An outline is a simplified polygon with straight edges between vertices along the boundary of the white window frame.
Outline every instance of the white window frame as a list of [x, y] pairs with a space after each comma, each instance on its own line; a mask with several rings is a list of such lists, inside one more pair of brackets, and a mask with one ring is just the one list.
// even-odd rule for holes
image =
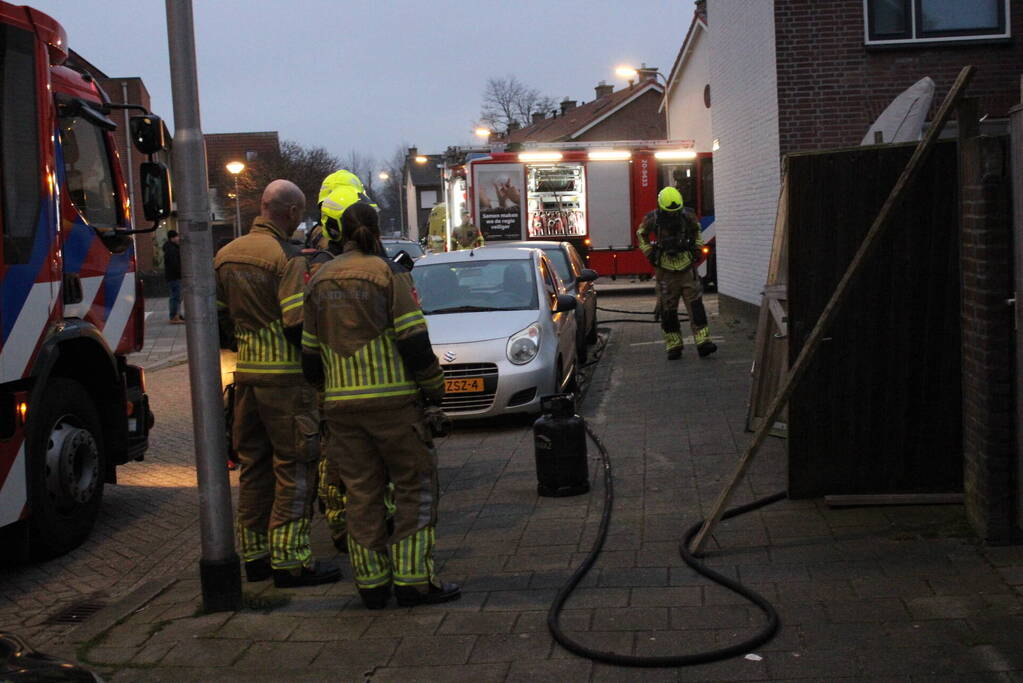
[[917, 36], [917, 11], [920, 0], [909, 0], [910, 15], [909, 20], [911, 36], [906, 38], [894, 38], [870, 39], [870, 0], [863, 0], [863, 19], [864, 43], [869, 46], [933, 44], [937, 43], [985, 41], [1006, 39], [1011, 37], [1011, 0], [998, 0], [1002, 5], [1005, 20], [1003, 33], [985, 33], [949, 36]]

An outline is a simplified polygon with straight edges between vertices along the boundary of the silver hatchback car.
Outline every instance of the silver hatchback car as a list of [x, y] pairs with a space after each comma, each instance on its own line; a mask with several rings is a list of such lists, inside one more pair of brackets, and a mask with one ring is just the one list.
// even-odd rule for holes
[[575, 389], [576, 345], [575, 297], [568, 293], [548, 258], [538, 249], [476, 249], [429, 255], [416, 262], [413, 274], [433, 346], [445, 375], [444, 409], [454, 418], [485, 417], [511, 413], [538, 413], [541, 395]]

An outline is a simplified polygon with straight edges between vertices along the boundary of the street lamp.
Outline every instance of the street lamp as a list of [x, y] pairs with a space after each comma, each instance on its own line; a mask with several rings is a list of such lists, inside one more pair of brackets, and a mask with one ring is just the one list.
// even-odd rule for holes
[[233, 161], [226, 164], [226, 169], [234, 176], [235, 190], [234, 196], [236, 207], [236, 212], [235, 229], [234, 234], [235, 238], [240, 237], [241, 233], [240, 201], [238, 187], [238, 176], [244, 170], [246, 166], [243, 162], [237, 161]]
[[385, 181], [389, 180], [390, 176], [388, 172], [384, 171], [382, 171], [378, 173], [378, 177], [381, 181]]
[[476, 136], [486, 139], [490, 137], [492, 131], [489, 128], [482, 126], [476, 128], [474, 132]]
[[[667, 78], [659, 71], [649, 69], [643, 64], [641, 68], [646, 74], [652, 71], [655, 77], [660, 77], [664, 82], [664, 101], [666, 129], [666, 137], [670, 139], [668, 128], [670, 127], [668, 88]], [[615, 74], [620, 77], [631, 82], [639, 76], [639, 70], [627, 65], [620, 65], [615, 70]]]

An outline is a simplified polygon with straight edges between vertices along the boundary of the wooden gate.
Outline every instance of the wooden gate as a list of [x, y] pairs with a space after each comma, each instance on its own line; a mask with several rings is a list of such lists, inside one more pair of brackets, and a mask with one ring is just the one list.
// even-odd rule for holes
[[[789, 495], [796, 498], [833, 494], [869, 494], [962, 491], [957, 153], [955, 142], [941, 142], [935, 149], [892, 217], [891, 237], [875, 254], [852, 285], [849, 300], [834, 321], [831, 334], [789, 402]], [[789, 363], [793, 362], [916, 145], [893, 145], [791, 155], [788, 159], [788, 307]]]

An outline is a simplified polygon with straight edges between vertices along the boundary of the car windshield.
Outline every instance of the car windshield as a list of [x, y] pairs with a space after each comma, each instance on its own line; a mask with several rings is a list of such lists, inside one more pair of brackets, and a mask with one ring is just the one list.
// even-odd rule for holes
[[542, 248], [543, 252], [549, 259], [554, 266], [557, 273], [564, 284], [571, 285], [574, 281], [567, 255], [561, 247]]
[[401, 251], [405, 251], [414, 259], [418, 259], [424, 255], [423, 249], [416, 242], [384, 242], [383, 246], [386, 253], [389, 258], [393, 258]]
[[535, 268], [531, 259], [516, 259], [512, 260], [473, 261], [419, 265], [412, 272], [423, 310], [426, 315], [448, 313], [512, 310], [534, 310], [538, 308], [538, 300]]

